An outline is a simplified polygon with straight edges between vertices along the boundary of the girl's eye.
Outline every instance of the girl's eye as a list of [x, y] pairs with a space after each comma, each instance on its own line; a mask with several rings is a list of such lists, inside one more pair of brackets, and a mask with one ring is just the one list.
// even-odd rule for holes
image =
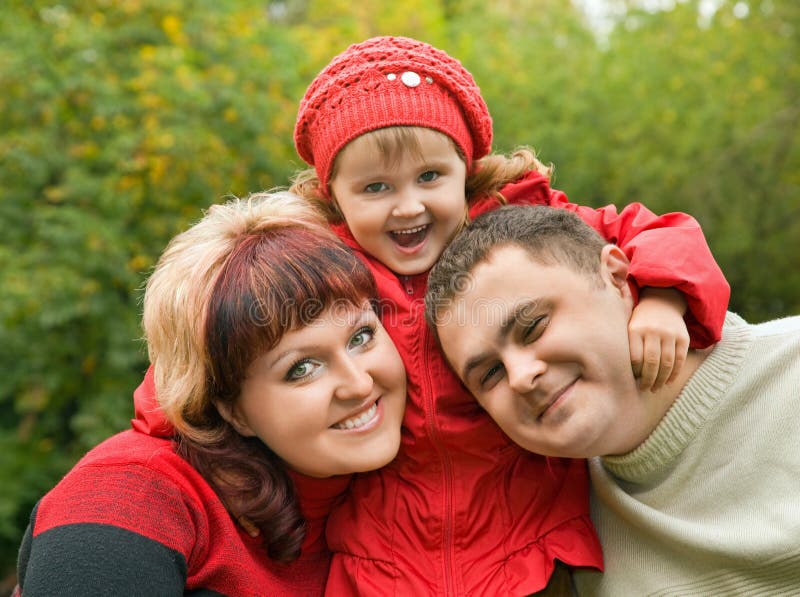
[[290, 368], [285, 378], [288, 381], [294, 381], [302, 379], [310, 375], [316, 369], [316, 365], [311, 359], [303, 359], [293, 364]]
[[431, 182], [435, 181], [439, 177], [439, 173], [435, 171], [431, 170], [432, 171], [427, 171], [422, 173], [419, 177], [419, 181], [424, 183]]
[[351, 337], [349, 345], [350, 348], [357, 348], [368, 344], [375, 336], [375, 329], [369, 326], [365, 326], [361, 328]]
[[481, 377], [479, 381], [480, 386], [482, 390], [488, 389], [487, 386], [498, 379], [501, 372], [503, 368], [502, 364], [498, 363], [489, 368]]
[[385, 183], [381, 182], [369, 183], [364, 189], [366, 193], [377, 193], [388, 189], [388, 187]]

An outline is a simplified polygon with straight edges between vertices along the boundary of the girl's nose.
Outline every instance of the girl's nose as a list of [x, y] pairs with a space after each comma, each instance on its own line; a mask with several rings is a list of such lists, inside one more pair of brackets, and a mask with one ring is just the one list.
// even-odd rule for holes
[[417, 194], [412, 192], [408, 192], [399, 197], [397, 202], [392, 212], [392, 216], [400, 218], [413, 218], [423, 213], [426, 209], [424, 204], [419, 198]]

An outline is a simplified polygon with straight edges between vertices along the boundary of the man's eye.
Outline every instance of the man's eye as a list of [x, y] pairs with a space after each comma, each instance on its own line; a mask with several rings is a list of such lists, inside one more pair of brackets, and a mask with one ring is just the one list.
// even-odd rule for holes
[[384, 183], [380, 182], [370, 183], [370, 184], [366, 185], [364, 190], [368, 193], [377, 193], [388, 189], [388, 186]]
[[368, 326], [364, 326], [355, 333], [352, 337], [350, 341], [350, 347], [355, 348], [363, 346], [369, 343], [373, 339], [375, 335], [375, 331], [372, 327]]
[[502, 364], [499, 363], [489, 368], [480, 378], [479, 383], [482, 389], [486, 388], [484, 387], [494, 382], [499, 376], [503, 368]]
[[540, 336], [546, 328], [548, 322], [545, 316], [539, 316], [523, 328], [523, 333], [522, 337], [524, 342], [529, 342], [534, 340]]
[[419, 182], [431, 182], [435, 180], [439, 177], [439, 173], [431, 170], [432, 171], [427, 171], [422, 173], [419, 177]]

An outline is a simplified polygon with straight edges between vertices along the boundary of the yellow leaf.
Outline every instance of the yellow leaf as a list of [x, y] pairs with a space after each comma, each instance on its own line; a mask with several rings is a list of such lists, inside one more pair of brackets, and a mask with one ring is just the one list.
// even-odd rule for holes
[[97, 364], [97, 360], [95, 356], [90, 354], [84, 358], [81, 364], [81, 369], [82, 373], [87, 374], [91, 374], [95, 371]]
[[162, 28], [172, 43], [176, 45], [186, 45], [187, 39], [182, 30], [182, 24], [179, 18], [174, 15], [167, 15], [162, 19], [161, 24]]
[[136, 255], [129, 260], [128, 265], [129, 269], [136, 272], [142, 271], [150, 266], [150, 260], [147, 256], [141, 255]]
[[140, 56], [143, 60], [148, 61], [154, 59], [157, 53], [157, 49], [155, 46], [147, 44], [149, 45], [144, 45], [140, 48], [139, 53]]
[[224, 110], [223, 114], [223, 118], [226, 122], [231, 123], [238, 121], [238, 114], [235, 108], [229, 107]]
[[45, 188], [43, 192], [46, 199], [51, 202], [59, 203], [63, 201], [66, 195], [63, 187], [57, 186], [50, 186]]
[[761, 75], [758, 75], [749, 81], [749, 87], [752, 91], [757, 92], [761, 92], [767, 87], [767, 83], [765, 78]]

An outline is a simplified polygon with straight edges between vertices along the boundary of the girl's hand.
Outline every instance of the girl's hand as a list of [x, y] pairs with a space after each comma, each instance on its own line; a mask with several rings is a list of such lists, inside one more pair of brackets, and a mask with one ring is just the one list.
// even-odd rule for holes
[[682, 294], [673, 288], [662, 288], [646, 287], [641, 289], [639, 302], [633, 310], [628, 327], [632, 367], [635, 375], [639, 378], [639, 386], [641, 390], [655, 391], [676, 378], [684, 364], [688, 353], [690, 337], [683, 316], [686, 310], [686, 302]]

